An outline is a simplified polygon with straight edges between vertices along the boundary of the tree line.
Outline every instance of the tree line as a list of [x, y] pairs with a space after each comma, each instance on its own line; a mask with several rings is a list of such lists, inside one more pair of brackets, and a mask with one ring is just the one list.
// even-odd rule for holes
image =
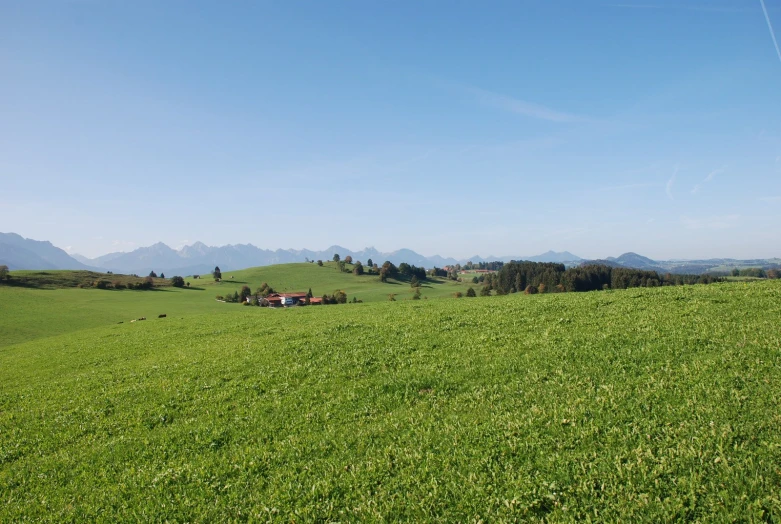
[[684, 275], [668, 273], [661, 275], [654, 271], [610, 267], [605, 265], [590, 265], [567, 268], [562, 263], [536, 262], [512, 262], [503, 265], [496, 273], [481, 275], [483, 283], [482, 295], [493, 290], [496, 294], [552, 292], [579, 292], [609, 289], [624, 289], [638, 287], [654, 287], [690, 284], [706, 284], [723, 280], [708, 274], [698, 275]]

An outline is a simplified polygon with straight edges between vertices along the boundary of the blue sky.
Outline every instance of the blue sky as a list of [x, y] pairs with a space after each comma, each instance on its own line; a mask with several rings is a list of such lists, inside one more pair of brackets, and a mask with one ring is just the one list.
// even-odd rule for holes
[[46, 241], [90, 257], [164, 241], [174, 248], [199, 240], [211, 245], [248, 242], [263, 248], [323, 248], [336, 243], [356, 250], [370, 245], [385, 251], [408, 247], [428, 256], [533, 255], [553, 248], [596, 259], [632, 250], [654, 258], [781, 257], [781, 59], [767, 21], [781, 31], [781, 0], [757, 0], [611, 0], [476, 2], [439, 1], [229, 2], [82, 0], [0, 2], [0, 230]]

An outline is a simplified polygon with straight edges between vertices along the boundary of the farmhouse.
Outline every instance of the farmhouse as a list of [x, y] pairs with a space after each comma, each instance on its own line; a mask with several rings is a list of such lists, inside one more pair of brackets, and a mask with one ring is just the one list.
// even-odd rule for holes
[[[306, 305], [307, 292], [295, 292], [293, 293], [273, 293], [266, 297], [270, 307], [290, 307], [298, 305]], [[313, 297], [309, 299], [311, 305], [318, 305], [322, 304], [322, 299]]]

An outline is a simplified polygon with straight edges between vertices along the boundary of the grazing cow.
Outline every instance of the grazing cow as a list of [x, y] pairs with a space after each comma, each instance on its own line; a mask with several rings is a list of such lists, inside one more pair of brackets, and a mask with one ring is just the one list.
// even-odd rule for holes
[[139, 321], [146, 320], [146, 317], [142, 317], [138, 319]]
[[158, 315], [158, 318], [165, 318], [166, 316], [166, 314], [162, 314]]

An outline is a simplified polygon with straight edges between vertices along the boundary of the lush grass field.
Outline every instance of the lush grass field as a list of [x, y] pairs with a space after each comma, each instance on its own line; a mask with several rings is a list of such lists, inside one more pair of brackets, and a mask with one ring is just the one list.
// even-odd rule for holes
[[[25, 282], [25, 286], [0, 286], [0, 347], [40, 338], [123, 322], [142, 317], [152, 320], [160, 314], [177, 317], [203, 313], [219, 313], [236, 314], [241, 305], [216, 302], [214, 296], [232, 294], [246, 284], [254, 291], [266, 281], [278, 291], [307, 291], [310, 287], [317, 297], [341, 289], [347, 291], [349, 301], [355, 296], [365, 302], [388, 301], [388, 294], [395, 293], [397, 301], [410, 299], [415, 291], [407, 283], [394, 281], [382, 284], [377, 276], [361, 276], [340, 272], [330, 263], [320, 267], [315, 264], [300, 263], [261, 267], [223, 273], [223, 281], [217, 283], [208, 274], [201, 279], [187, 278], [191, 288], [162, 287], [151, 290], [104, 290], [75, 288], [79, 284], [107, 276], [99, 274], [76, 271], [12, 271], [14, 282]], [[463, 284], [443, 279], [435, 279], [423, 283], [422, 296], [429, 298], [452, 298], [456, 291], [466, 292], [470, 284]], [[109, 280], [126, 278], [119, 275], [108, 275]], [[157, 278], [156, 285], [168, 282]]]
[[366, 304], [278, 311], [233, 306], [229, 315], [209, 313], [97, 328], [0, 348], [0, 521], [223, 521], [227, 520], [330, 521], [383, 520], [495, 521], [508, 520], [590, 521], [778, 521], [781, 517], [781, 286], [778, 281], [588, 293]]

